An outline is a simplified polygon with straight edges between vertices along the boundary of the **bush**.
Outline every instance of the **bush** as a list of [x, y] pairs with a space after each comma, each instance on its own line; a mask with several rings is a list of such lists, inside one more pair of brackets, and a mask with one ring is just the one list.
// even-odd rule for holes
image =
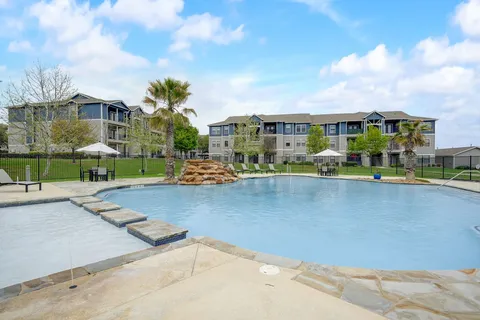
[[342, 162], [342, 166], [347, 167], [357, 167], [358, 165], [358, 163], [354, 161], [345, 161], [347, 162]]
[[284, 165], [287, 165], [288, 163], [287, 159], [286, 161], [285, 159], [283, 162]]
[[292, 164], [301, 165], [314, 165], [314, 163], [310, 161], [301, 161], [299, 162], [292, 162]]
[[469, 170], [470, 168], [469, 166], [463, 165], [462, 166], [458, 166], [454, 169], [465, 170]]
[[403, 168], [404, 166], [404, 164], [400, 163], [396, 163], [398, 164], [392, 164], [389, 166], [395, 168], [396, 167]]

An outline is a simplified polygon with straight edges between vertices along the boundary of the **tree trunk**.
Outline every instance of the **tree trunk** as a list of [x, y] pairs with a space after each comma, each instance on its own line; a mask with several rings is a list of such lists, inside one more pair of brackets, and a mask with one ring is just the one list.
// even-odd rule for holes
[[72, 163], [73, 163], [77, 162], [75, 160], [75, 150], [76, 149], [72, 148]]
[[170, 119], [167, 125], [166, 140], [166, 161], [165, 168], [166, 178], [167, 180], [171, 180], [175, 179], [175, 172], [174, 174], [175, 169], [174, 148], [174, 126], [173, 119]]
[[412, 152], [410, 153], [405, 153], [405, 167], [406, 179], [409, 180], [415, 180], [415, 174], [416, 158], [416, 154]]
[[51, 161], [51, 155], [49, 152], [46, 156], [46, 165], [43, 173], [43, 177], [48, 177]]

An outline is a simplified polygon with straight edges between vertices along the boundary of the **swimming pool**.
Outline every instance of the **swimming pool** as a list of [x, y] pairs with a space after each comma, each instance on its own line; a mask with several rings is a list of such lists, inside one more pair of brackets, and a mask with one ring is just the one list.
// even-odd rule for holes
[[480, 224], [480, 194], [445, 188], [439, 190], [434, 186], [387, 184], [335, 179], [316, 179], [305, 177], [278, 177], [244, 180], [234, 184], [207, 186], [165, 186], [111, 191], [101, 194], [111, 201], [148, 215], [149, 219], [157, 218], [189, 229], [188, 236], [204, 235], [209, 236], [249, 249], [307, 261], [335, 265], [384, 269], [455, 269], [480, 267], [480, 235], [473, 227]]
[[70, 257], [71, 255], [73, 267], [80, 266], [151, 247], [146, 243], [128, 234], [125, 229], [120, 229], [106, 222], [69, 202], [59, 202], [4, 208], [0, 208], [0, 288], [65, 270], [70, 268]]

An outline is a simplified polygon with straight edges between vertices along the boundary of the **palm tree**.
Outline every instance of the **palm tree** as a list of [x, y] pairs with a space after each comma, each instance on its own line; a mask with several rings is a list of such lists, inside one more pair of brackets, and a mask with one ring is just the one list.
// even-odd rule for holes
[[174, 120], [179, 119], [188, 120], [189, 115], [197, 115], [194, 109], [190, 108], [186, 108], [183, 106], [186, 102], [191, 94], [189, 90], [190, 85], [187, 81], [183, 82], [169, 77], [164, 79], [164, 81], [158, 80], [149, 82], [149, 86], [147, 90], [147, 94], [143, 100], [144, 103], [153, 106], [154, 110], [151, 121], [152, 127], [162, 129], [166, 132], [166, 180], [172, 180], [175, 178], [174, 139]]
[[399, 130], [392, 139], [399, 144], [404, 147], [405, 164], [404, 166], [407, 180], [415, 180], [416, 153], [414, 151], [416, 147], [420, 147], [425, 145], [426, 141], [425, 137], [422, 132], [429, 130], [428, 126], [419, 120], [415, 120], [417, 121], [401, 122], [399, 124]]

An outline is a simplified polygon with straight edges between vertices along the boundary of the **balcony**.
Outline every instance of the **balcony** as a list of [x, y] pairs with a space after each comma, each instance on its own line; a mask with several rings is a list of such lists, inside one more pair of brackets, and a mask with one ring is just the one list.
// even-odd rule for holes
[[126, 134], [121, 133], [119, 132], [113, 131], [109, 131], [108, 134], [108, 138], [109, 140], [124, 141], [126, 140]]
[[361, 128], [355, 128], [353, 129], [347, 129], [347, 134], [356, 134], [363, 133], [363, 129]]

